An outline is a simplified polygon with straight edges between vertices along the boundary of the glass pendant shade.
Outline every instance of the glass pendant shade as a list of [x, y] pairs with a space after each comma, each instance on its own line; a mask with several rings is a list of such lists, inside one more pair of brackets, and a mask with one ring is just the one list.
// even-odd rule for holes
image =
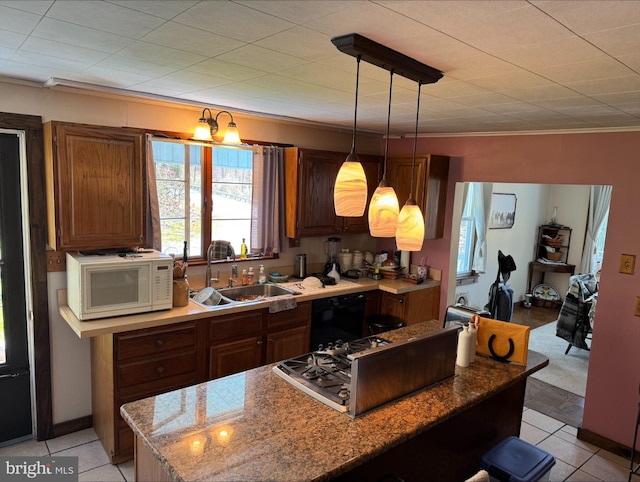
[[405, 204], [399, 214], [398, 219], [398, 223], [396, 233], [396, 244], [398, 250], [409, 251], [420, 251], [423, 245], [425, 228], [423, 215], [419, 207], [411, 197]]
[[194, 129], [193, 139], [200, 140], [206, 140], [211, 141], [212, 139], [211, 130], [210, 126], [205, 118], [201, 118], [196, 125]]
[[373, 194], [370, 202], [368, 216], [370, 235], [374, 237], [395, 237], [397, 228], [399, 211], [399, 204], [396, 193], [392, 186], [383, 178]]
[[241, 144], [242, 142], [240, 138], [238, 129], [235, 123], [230, 122], [225, 132], [224, 137], [222, 142], [225, 144]]
[[334, 204], [336, 215], [348, 217], [359, 217], [364, 214], [366, 206], [368, 193], [366, 176], [363, 167], [359, 161], [352, 161], [346, 160], [341, 166], [335, 181], [334, 190]]

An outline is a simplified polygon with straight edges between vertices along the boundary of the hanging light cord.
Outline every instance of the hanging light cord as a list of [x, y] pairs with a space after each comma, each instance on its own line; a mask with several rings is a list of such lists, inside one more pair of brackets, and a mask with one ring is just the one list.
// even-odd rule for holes
[[394, 71], [392, 68], [390, 71], [390, 85], [389, 94], [388, 111], [387, 126], [386, 137], [385, 150], [385, 154], [383, 162], [383, 168], [382, 179], [386, 179], [386, 168], [388, 156], [389, 137], [390, 127], [391, 104], [392, 96], [392, 86]]
[[410, 199], [413, 199], [414, 176], [413, 175], [415, 166], [416, 158], [417, 143], [418, 129], [419, 113], [420, 105], [420, 94], [422, 82], [420, 80], [418, 83], [418, 93], [416, 114], [416, 118], [415, 131], [413, 152], [412, 169], [411, 183], [410, 194]]
[[357, 55], [357, 66], [356, 83], [355, 100], [354, 117], [353, 132], [352, 147], [351, 152], [347, 160], [357, 161], [356, 148], [356, 133], [357, 113], [358, 99], [359, 77], [360, 67], [361, 55]]

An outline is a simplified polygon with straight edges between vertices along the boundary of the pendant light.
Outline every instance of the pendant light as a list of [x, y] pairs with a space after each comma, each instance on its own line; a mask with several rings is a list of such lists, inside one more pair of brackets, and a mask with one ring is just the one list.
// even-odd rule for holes
[[390, 69], [390, 81], [386, 138], [382, 177], [381, 181], [372, 196], [369, 207], [368, 216], [370, 235], [374, 237], [394, 237], [396, 233], [399, 210], [399, 202], [395, 191], [386, 179], [386, 168], [388, 156], [388, 152], [390, 129], [391, 101], [394, 70]]
[[420, 100], [420, 93], [422, 82], [418, 82], [418, 94], [415, 131], [411, 178], [411, 187], [409, 197], [399, 214], [396, 235], [397, 250], [410, 251], [420, 251], [423, 246], [425, 225], [423, 216], [419, 207], [413, 198], [414, 176], [418, 130], [418, 124]]
[[359, 76], [361, 56], [357, 55], [357, 69], [355, 98], [354, 121], [352, 145], [351, 151], [341, 166], [337, 175], [334, 187], [334, 204], [336, 215], [347, 217], [359, 217], [364, 214], [368, 195], [366, 175], [362, 166], [356, 153], [356, 129]]

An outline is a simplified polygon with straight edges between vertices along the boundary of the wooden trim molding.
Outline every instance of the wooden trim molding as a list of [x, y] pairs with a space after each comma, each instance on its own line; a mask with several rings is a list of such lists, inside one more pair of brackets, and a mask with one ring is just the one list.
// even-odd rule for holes
[[631, 456], [631, 447], [609, 439], [591, 431], [580, 427], [578, 427], [577, 434], [578, 439], [596, 446], [629, 460]]
[[93, 419], [92, 415], [89, 415], [75, 419], [63, 422], [53, 425], [53, 437], [58, 437], [72, 433], [89, 428], [93, 427]]
[[47, 229], [45, 191], [45, 172], [43, 146], [43, 132], [42, 117], [0, 112], [0, 127], [8, 129], [23, 130], [25, 134], [27, 161], [29, 201], [29, 214], [31, 273], [31, 287], [33, 295], [34, 365], [35, 390], [36, 436], [37, 440], [45, 440], [53, 437], [50, 335], [49, 325], [46, 250]]

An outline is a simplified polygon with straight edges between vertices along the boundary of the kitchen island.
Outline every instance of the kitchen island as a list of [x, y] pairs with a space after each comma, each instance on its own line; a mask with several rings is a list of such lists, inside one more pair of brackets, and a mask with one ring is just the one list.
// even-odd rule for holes
[[[320, 480], [377, 480], [387, 473], [405, 480], [459, 481], [476, 472], [479, 456], [510, 434], [518, 436], [527, 377], [548, 364], [548, 359], [530, 350], [527, 366], [501, 363], [481, 356], [467, 368], [456, 367], [456, 376], [384, 405], [353, 419], [325, 405], [293, 387], [273, 373], [270, 365], [123, 405], [120, 412], [135, 434], [135, 468], [137, 481], [272, 480], [285, 481]], [[401, 341], [440, 328], [441, 322], [431, 321], [385, 333], [384, 337], [391, 341]]]

